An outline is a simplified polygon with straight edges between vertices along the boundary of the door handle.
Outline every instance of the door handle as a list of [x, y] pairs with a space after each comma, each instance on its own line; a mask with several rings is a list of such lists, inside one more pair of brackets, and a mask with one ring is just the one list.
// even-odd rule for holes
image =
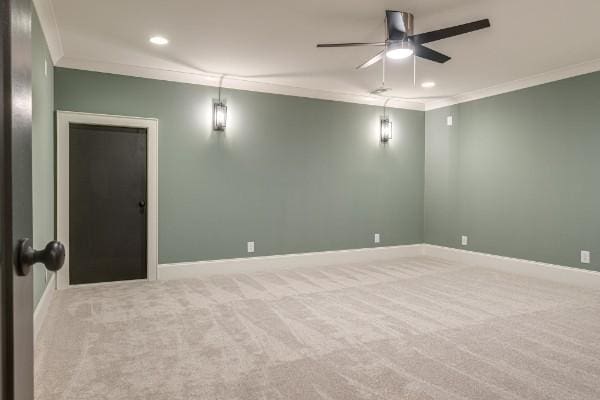
[[25, 276], [29, 274], [33, 265], [37, 263], [43, 263], [48, 270], [53, 271], [57, 271], [61, 269], [65, 260], [65, 248], [63, 244], [57, 241], [50, 241], [43, 250], [36, 251], [33, 247], [30, 239], [26, 238], [19, 241], [17, 258], [16, 262], [17, 272], [19, 276]]

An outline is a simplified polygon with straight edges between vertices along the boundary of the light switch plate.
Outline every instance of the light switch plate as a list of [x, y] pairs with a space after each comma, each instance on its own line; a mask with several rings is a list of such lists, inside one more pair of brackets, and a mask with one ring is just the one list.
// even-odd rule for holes
[[255, 249], [255, 242], [253, 241], [249, 241], [251, 242], [247, 242], [247, 252], [250, 253], [254, 253]]
[[461, 238], [461, 243], [463, 246], [467, 246], [468, 244], [468, 236], [463, 235]]
[[453, 124], [453, 116], [447, 116], [447, 126], [452, 126]]
[[580, 256], [581, 263], [585, 264], [589, 264], [591, 261], [591, 255], [589, 251], [583, 250], [582, 249]]
[[375, 233], [374, 236], [374, 243], [380, 243], [380, 235], [379, 233]]

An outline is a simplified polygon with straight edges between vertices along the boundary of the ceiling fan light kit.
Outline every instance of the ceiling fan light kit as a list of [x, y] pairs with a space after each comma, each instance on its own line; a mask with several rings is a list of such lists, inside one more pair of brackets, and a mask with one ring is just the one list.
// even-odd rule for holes
[[401, 41], [403, 42], [395, 43], [389, 46], [387, 50], [386, 55], [389, 59], [397, 60], [406, 58], [411, 56], [414, 52], [411, 43], [405, 41]]

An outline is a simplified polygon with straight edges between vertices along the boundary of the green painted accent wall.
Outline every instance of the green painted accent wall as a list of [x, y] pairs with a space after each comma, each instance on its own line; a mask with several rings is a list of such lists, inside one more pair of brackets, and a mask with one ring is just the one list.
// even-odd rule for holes
[[424, 142], [425, 112], [389, 109], [395, 135], [388, 146], [379, 143], [379, 118], [382, 112], [380, 107], [225, 89], [222, 96], [227, 100], [229, 119], [226, 133], [212, 132], [212, 101], [217, 95], [217, 88], [85, 71], [55, 68], [55, 108], [60, 110], [159, 118], [159, 263], [168, 263], [248, 256], [245, 245], [249, 241], [257, 242], [254, 256], [369, 247], [374, 246], [373, 233], [381, 233], [382, 245], [414, 244], [423, 242]]
[[[600, 269], [600, 73], [595, 73], [432, 111], [426, 112], [425, 242], [459, 248], [461, 235], [469, 235], [469, 250], [596, 270]], [[592, 251], [592, 265], [579, 263], [581, 249]], [[445, 124], [447, 115], [453, 115], [454, 124], [451, 128]]]
[[[32, 18], [32, 173], [33, 195], [33, 240], [35, 249], [41, 249], [50, 241], [55, 239], [55, 211], [54, 202], [55, 196], [54, 187], [55, 183], [54, 174], [54, 81], [52, 60], [36, 13], [34, 12]], [[46, 271], [43, 265], [39, 264], [33, 267], [34, 291], [34, 303], [36, 306], [46, 287]], [[45, 71], [45, 61], [47, 65], [47, 75]]]

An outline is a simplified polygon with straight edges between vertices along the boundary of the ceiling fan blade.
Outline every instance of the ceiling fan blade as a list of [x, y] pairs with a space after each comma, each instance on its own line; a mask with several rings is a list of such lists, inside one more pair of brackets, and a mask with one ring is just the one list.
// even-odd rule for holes
[[438, 30], [414, 35], [409, 38], [416, 44], [423, 44], [447, 38], [483, 29], [488, 28], [491, 26], [489, 19], [485, 19], [476, 21], [456, 26]]
[[318, 49], [319, 48], [334, 47], [343, 47], [364, 46], [385, 46], [385, 42], [377, 42], [373, 43], [337, 43], [321, 44], [317, 44]]
[[363, 69], [367, 68], [376, 63], [380, 61], [383, 57], [385, 52], [383, 51], [379, 52], [381, 53], [376, 54], [376, 55], [357, 67], [355, 68], [358, 69]]
[[415, 43], [414, 48], [414, 52], [416, 56], [436, 62], [440, 63], [444, 63], [450, 60], [450, 57], [429, 48]]
[[388, 10], [386, 10], [386, 16], [388, 39], [391, 40], [401, 40], [405, 38], [408, 34], [412, 33], [412, 15], [403, 12]]

